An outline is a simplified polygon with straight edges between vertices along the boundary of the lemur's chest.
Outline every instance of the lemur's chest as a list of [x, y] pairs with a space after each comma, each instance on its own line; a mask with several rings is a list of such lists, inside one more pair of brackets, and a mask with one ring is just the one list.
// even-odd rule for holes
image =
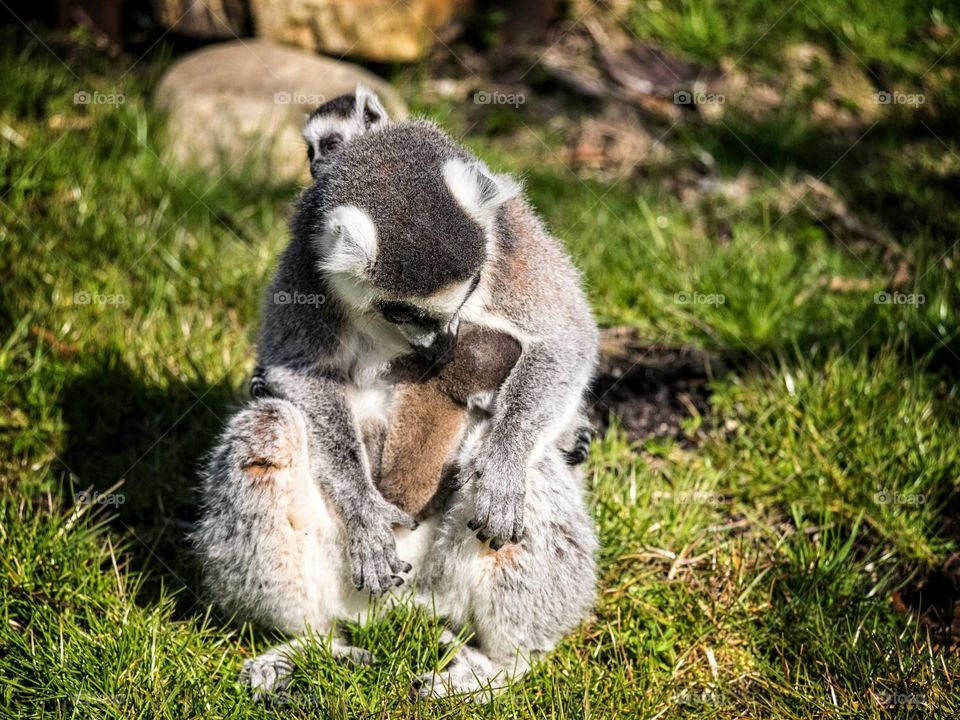
[[393, 386], [384, 379], [391, 363], [404, 352], [403, 346], [377, 338], [372, 338], [368, 335], [360, 332], [352, 332], [343, 337], [338, 359], [340, 367], [344, 369], [347, 380], [347, 398], [356, 420], [361, 423], [369, 421], [387, 423], [390, 407], [393, 397]]

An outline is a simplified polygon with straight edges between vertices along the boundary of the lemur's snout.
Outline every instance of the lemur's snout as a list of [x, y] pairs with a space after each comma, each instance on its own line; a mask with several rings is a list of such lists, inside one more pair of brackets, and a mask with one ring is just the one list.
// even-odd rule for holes
[[423, 358], [433, 365], [443, 365], [448, 363], [453, 359], [458, 337], [459, 323], [453, 323], [444, 331], [437, 333], [432, 343], [424, 346], [414, 346], [417, 353]]

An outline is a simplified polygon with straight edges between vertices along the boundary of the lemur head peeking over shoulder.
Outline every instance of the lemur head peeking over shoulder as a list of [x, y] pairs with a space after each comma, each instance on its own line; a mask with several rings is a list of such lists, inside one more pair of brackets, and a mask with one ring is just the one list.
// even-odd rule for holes
[[321, 105], [311, 112], [306, 121], [302, 131], [303, 136], [307, 144], [307, 153], [312, 177], [316, 179], [322, 169], [329, 161], [332, 154], [352, 138], [375, 128], [386, 124], [389, 120], [387, 113], [376, 94], [365, 85], [359, 84], [354, 94], [341, 95]]

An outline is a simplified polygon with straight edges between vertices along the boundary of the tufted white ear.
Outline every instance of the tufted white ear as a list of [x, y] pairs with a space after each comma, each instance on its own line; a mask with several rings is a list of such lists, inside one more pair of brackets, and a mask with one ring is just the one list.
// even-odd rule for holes
[[362, 83], [357, 85], [355, 92], [355, 118], [362, 128], [369, 130], [386, 124], [390, 121], [388, 115], [380, 100], [374, 91]]
[[320, 266], [327, 274], [345, 274], [363, 277], [376, 260], [377, 252], [377, 230], [370, 215], [356, 206], [347, 205], [334, 208], [327, 219], [325, 230], [319, 239]]
[[494, 221], [499, 207], [522, 191], [520, 185], [507, 175], [491, 173], [487, 167], [480, 161], [467, 162], [459, 159], [451, 159], [446, 162], [443, 169], [444, 180], [455, 199], [465, 212], [483, 227], [487, 227]]

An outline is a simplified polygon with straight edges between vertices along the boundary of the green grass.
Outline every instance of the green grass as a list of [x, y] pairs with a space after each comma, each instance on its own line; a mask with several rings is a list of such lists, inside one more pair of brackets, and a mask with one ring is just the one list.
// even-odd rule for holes
[[[732, 111], [728, 125], [688, 120], [669, 139], [676, 163], [614, 184], [579, 178], [566, 169], [554, 131], [523, 110], [509, 123], [484, 126], [468, 139], [492, 164], [523, 174], [529, 194], [583, 269], [597, 316], [605, 324], [634, 324], [651, 341], [698, 344], [724, 355], [733, 370], [715, 380], [704, 442], [691, 449], [666, 441], [630, 444], [616, 426], [593, 446], [587, 472], [603, 551], [596, 614], [514, 690], [485, 709], [447, 701], [409, 706], [408, 681], [436, 660], [435, 622], [419, 610], [401, 609], [353, 633], [380, 661], [361, 669], [336, 664], [314, 649], [302, 661], [286, 707], [257, 707], [236, 681], [242, 661], [276, 640], [220, 618], [203, 603], [183, 532], [196, 515], [196, 464], [232, 407], [241, 401], [250, 370], [258, 302], [281, 247], [294, 186], [250, 186], [239, 173], [222, 179], [171, 169], [162, 162], [162, 121], [148, 109], [148, 92], [162, 64], [148, 60], [122, 81], [116, 64], [74, 45], [66, 69], [38, 43], [6, 35], [0, 45], [0, 123], [24, 139], [0, 143], [0, 712], [25, 717], [651, 717], [666, 718], [955, 717], [960, 710], [955, 684], [960, 662], [929, 627], [899, 608], [894, 593], [954, 552], [960, 470], [958, 372], [958, 140], [944, 118], [957, 109], [946, 92], [921, 116], [887, 116], [833, 168], [850, 143], [806, 119], [758, 121]], [[637, 8], [632, 26], [672, 50], [706, 61], [738, 56], [786, 6], [703, 2]], [[911, 40], [933, 12], [903, 2], [840, 12], [827, 3], [807, 2], [857, 54], [899, 78], [948, 48]], [[891, 236], [899, 250], [852, 238], [820, 223], [814, 208], [784, 209], [785, 183], [826, 174], [851, 209]], [[707, 195], [682, 203], [668, 182], [705, 148], [715, 157], [720, 177], [747, 176], [753, 187], [743, 202]], [[784, 40], [805, 38], [847, 52], [796, 7], [745, 61], [763, 70]], [[910, 270], [897, 292], [924, 296], [923, 304], [877, 304], [902, 259]], [[120, 90], [127, 98], [120, 106], [74, 106], [74, 92]], [[517, 126], [539, 138], [518, 152], [504, 152], [502, 137]], [[120, 494], [121, 504], [82, 505], [75, 494], [87, 488]], [[423, 105], [459, 131], [469, 126], [455, 108]], [[715, 304], [678, 302], [678, 295], [724, 298]], [[956, 51], [940, 64], [956, 69]]]

